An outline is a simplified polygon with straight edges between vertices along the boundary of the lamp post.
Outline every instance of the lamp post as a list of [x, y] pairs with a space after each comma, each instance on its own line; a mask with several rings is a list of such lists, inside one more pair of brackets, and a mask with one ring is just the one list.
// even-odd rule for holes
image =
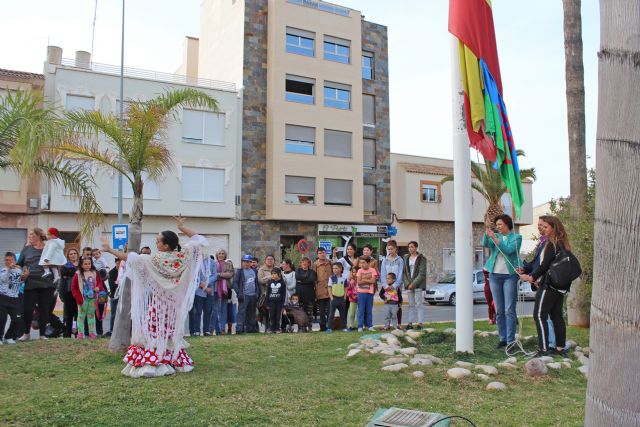
[[[120, 107], [119, 112], [120, 122], [123, 123], [124, 117], [124, 98], [123, 94], [124, 90], [124, 42], [125, 20], [125, 0], [122, 0], [122, 17], [121, 40], [121, 56], [120, 79]], [[118, 224], [122, 224], [123, 218], [123, 177], [121, 171], [118, 174]]]

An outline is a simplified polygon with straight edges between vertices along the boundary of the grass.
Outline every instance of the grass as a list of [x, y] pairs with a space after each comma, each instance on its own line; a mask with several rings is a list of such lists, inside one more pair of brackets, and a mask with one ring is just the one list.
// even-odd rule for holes
[[[454, 355], [455, 337], [442, 334], [427, 338], [419, 346], [419, 352], [432, 354], [444, 359], [444, 365], [418, 368], [426, 373], [422, 379], [413, 379], [410, 368], [398, 373], [380, 371], [383, 356], [361, 353], [349, 359], [345, 357], [347, 346], [358, 339], [357, 333], [256, 335], [212, 337], [190, 339], [192, 346], [189, 350], [197, 365], [193, 373], [161, 378], [134, 380], [121, 375], [121, 356], [108, 352], [106, 340], [91, 341], [53, 340], [0, 347], [0, 391], [0, 425], [33, 426], [119, 425], [198, 426], [363, 426], [378, 408], [394, 406], [468, 417], [479, 426], [521, 426], [580, 425], [584, 417], [585, 378], [575, 368], [552, 371], [543, 380], [524, 377], [521, 369], [501, 372], [495, 378], [508, 386], [507, 392], [488, 392], [484, 390], [486, 383], [474, 377], [462, 380], [448, 380], [445, 372], [457, 359], [479, 363], [496, 363], [505, 359], [504, 353], [493, 349], [498, 337], [475, 338], [475, 355]], [[583, 346], [588, 345], [588, 330], [568, 329], [568, 337]], [[534, 335], [531, 318], [524, 321], [524, 335]], [[475, 329], [494, 330], [485, 322], [476, 322]], [[453, 325], [437, 324], [439, 330]], [[460, 421], [452, 425], [467, 425]]]

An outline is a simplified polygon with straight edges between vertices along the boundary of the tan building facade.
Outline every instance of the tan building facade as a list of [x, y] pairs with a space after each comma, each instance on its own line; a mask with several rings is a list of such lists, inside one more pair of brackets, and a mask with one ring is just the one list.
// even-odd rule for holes
[[[41, 205], [39, 178], [23, 179], [14, 170], [0, 170], [0, 251], [2, 255], [7, 251], [19, 252], [25, 244], [28, 230], [38, 225], [38, 215]], [[23, 91], [42, 91], [44, 84], [44, 75], [12, 70], [0, 69], [0, 98], [4, 97], [8, 92]]]

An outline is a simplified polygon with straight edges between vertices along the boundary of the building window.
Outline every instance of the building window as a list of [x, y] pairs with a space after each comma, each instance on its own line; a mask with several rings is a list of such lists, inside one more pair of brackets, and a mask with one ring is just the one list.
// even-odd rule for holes
[[315, 128], [286, 124], [285, 137], [285, 153], [302, 154], [313, 155], [315, 151], [314, 149], [315, 143]]
[[352, 206], [352, 180], [347, 180], [333, 179], [325, 178], [324, 183], [325, 205], [348, 206]]
[[376, 121], [375, 118], [375, 96], [366, 94], [363, 94], [363, 124], [370, 126], [375, 126]]
[[310, 177], [290, 176], [286, 175], [285, 178], [285, 204], [307, 205], [311, 205], [315, 204], [315, 178]]
[[373, 53], [367, 52], [363, 52], [362, 57], [362, 78], [367, 80], [371, 80], [374, 78], [373, 69], [374, 71], [373, 63], [374, 65]]
[[203, 168], [193, 167], [188, 167], [182, 166], [182, 201], [189, 201], [218, 202], [224, 202], [224, 187], [225, 173], [224, 169]]
[[437, 203], [441, 202], [441, 184], [437, 182], [433, 181], [420, 181], [420, 198], [421, 202], [430, 203]]
[[374, 185], [365, 184], [363, 193], [364, 203], [364, 211], [365, 215], [371, 215], [375, 214], [376, 210], [376, 186]]
[[[145, 172], [142, 173], [143, 187], [143, 199], [146, 200], [150, 199], [152, 200], [156, 200], [160, 199], [160, 188], [159, 183], [148, 179], [148, 174]], [[122, 195], [123, 199], [133, 199], [133, 191], [131, 183], [125, 178], [123, 178]], [[112, 197], [117, 198], [118, 196], [118, 174], [114, 174], [113, 181], [113, 186]]]
[[314, 104], [314, 90], [315, 80], [299, 76], [287, 75], [285, 88], [286, 92], [285, 98], [287, 101], [308, 104]]
[[65, 108], [70, 111], [91, 111], [95, 109], [95, 98], [93, 97], [77, 95], [66, 95], [66, 101]]
[[324, 134], [324, 155], [327, 156], [352, 158], [352, 133], [349, 132], [325, 129]]
[[329, 36], [324, 36], [324, 59], [347, 64], [350, 63], [350, 41]]
[[327, 107], [341, 109], [350, 109], [350, 100], [351, 88], [350, 86], [337, 83], [325, 82], [324, 91], [324, 106]]
[[183, 118], [182, 141], [189, 143], [224, 146], [225, 122], [225, 115], [222, 114], [196, 110], [183, 109]]
[[310, 32], [293, 28], [287, 27], [286, 32], [286, 52], [312, 57], [314, 56], [314, 44], [315, 34]]
[[365, 138], [363, 141], [363, 168], [368, 169], [374, 169], [376, 165], [376, 145], [374, 139]]

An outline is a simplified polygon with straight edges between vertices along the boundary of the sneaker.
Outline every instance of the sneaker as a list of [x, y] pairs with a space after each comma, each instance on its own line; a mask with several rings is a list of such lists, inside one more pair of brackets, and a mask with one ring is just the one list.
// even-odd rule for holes
[[371, 331], [375, 331], [377, 330], [373, 327], [369, 327], [368, 330]]
[[105, 337], [109, 337], [112, 336], [112, 331], [109, 331], [104, 334]]
[[94, 333], [90, 333], [89, 335], [89, 339], [93, 339], [92, 340], [97, 338], [97, 335]]
[[350, 332], [350, 329], [349, 328], [345, 328], [344, 330], [343, 328], [343, 332]]
[[406, 328], [408, 330], [409, 330], [413, 329], [413, 325], [412, 324], [408, 324]]
[[504, 341], [500, 341], [496, 344], [495, 349], [499, 349], [505, 347], [506, 347], [507, 343]]
[[10, 338], [3, 341], [7, 344], [11, 344], [9, 345], [16, 344], [16, 341], [13, 339]]
[[568, 357], [568, 353], [566, 349], [559, 350], [555, 349], [551, 349], [553, 350], [550, 350], [552, 356], [554, 355], [563, 357], [564, 358]]
[[326, 333], [332, 333], [333, 332], [332, 329], [328, 328], [326, 329]]
[[28, 341], [30, 340], [30, 336], [26, 334], [22, 336], [18, 339], [18, 341], [23, 342]]
[[418, 324], [416, 327], [417, 330], [421, 330], [422, 328], [422, 324]]
[[48, 340], [48, 337], [44, 336], [40, 336], [39, 339], [42, 340]]
[[211, 336], [211, 333], [210, 332], [206, 332], [202, 335], [207, 336]]
[[359, 328], [358, 327], [357, 332], [363, 332], [363, 328]]
[[78, 332], [76, 338], [80, 340], [84, 339], [84, 334], [80, 332]]

